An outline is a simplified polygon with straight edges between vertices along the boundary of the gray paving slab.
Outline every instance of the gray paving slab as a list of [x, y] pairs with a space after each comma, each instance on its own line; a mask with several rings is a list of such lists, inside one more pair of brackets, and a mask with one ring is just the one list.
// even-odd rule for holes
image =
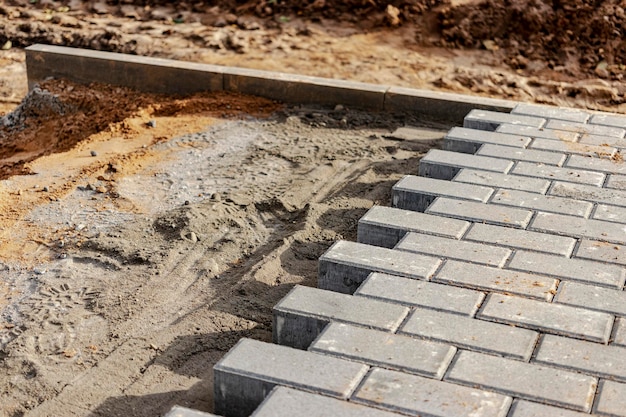
[[597, 395], [597, 399], [593, 409], [593, 413], [601, 416], [620, 417], [626, 416], [626, 384], [608, 380], [602, 380], [599, 385]]
[[543, 127], [546, 123], [546, 118], [529, 116], [516, 114], [479, 110], [476, 109], [469, 112], [464, 118], [463, 127], [468, 128], [490, 131], [494, 131], [502, 124], [512, 124], [532, 126], [538, 128]]
[[414, 211], [424, 212], [437, 196], [442, 196], [477, 201], [482, 202], [486, 202], [493, 193], [493, 188], [444, 180], [409, 175], [404, 177], [392, 187], [392, 205], [397, 208]]
[[587, 157], [612, 157], [617, 153], [617, 149], [609, 146], [601, 146], [585, 143], [580, 143], [560, 141], [549, 139], [537, 138], [530, 144], [529, 148], [532, 149], [556, 152], [560, 154], [572, 154], [583, 155]]
[[241, 339], [214, 367], [214, 386], [215, 414], [239, 417], [249, 416], [259, 405], [273, 388], [278, 385], [295, 388], [344, 399], [348, 398], [361, 381], [369, 369], [366, 365], [333, 357], [249, 339]]
[[617, 174], [626, 174], [626, 164], [622, 158], [615, 158], [605, 157], [601, 158], [597, 157], [590, 157], [579, 155], [571, 155], [566, 164], [567, 167], [591, 171], [599, 171], [604, 173]]
[[626, 224], [626, 207], [613, 206], [602, 204], [598, 204], [592, 218], [597, 220], [601, 220], [619, 223]]
[[555, 196], [548, 196], [540, 194], [516, 190], [510, 190], [500, 189], [491, 199], [489, 203], [509, 206], [562, 214], [581, 217], [588, 217], [594, 207], [591, 202]]
[[581, 134], [587, 134], [609, 136], [619, 138], [623, 138], [626, 133], [626, 130], [622, 128], [602, 125], [594, 124], [587, 124], [556, 120], [550, 120], [546, 123], [545, 127], [549, 129], [564, 130], [574, 132]]
[[320, 333], [327, 324], [334, 321], [353, 324], [375, 329], [393, 332], [397, 329], [408, 314], [408, 308], [403, 306], [365, 297], [353, 297], [349, 295], [302, 286], [296, 286], [273, 308], [273, 341], [278, 344], [305, 350]]
[[626, 318], [617, 317], [615, 321], [613, 332], [611, 339], [610, 344], [615, 346], [626, 347]]
[[412, 335], [456, 346], [460, 348], [478, 351], [486, 353], [500, 355], [523, 361], [528, 361], [532, 354], [539, 335], [534, 331], [453, 314], [417, 308], [398, 332], [405, 334]]
[[476, 313], [485, 296], [482, 292], [424, 281], [377, 273], [372, 273], [353, 295], [378, 299], [414, 307], [421, 307], [463, 315], [472, 316]]
[[572, 142], [576, 142], [580, 135], [577, 133], [568, 131], [533, 127], [531, 126], [516, 125], [510, 124], [501, 124], [496, 130], [496, 132], [509, 134], [513, 134], [531, 137], [532, 138], [543, 138], [562, 141]]
[[467, 169], [463, 169], [453, 178], [452, 182], [457, 182], [487, 186], [498, 188], [511, 189], [526, 191], [543, 194], [546, 193], [551, 183], [547, 180], [534, 178], [516, 176], [491, 172], [478, 170]]
[[280, 386], [276, 386], [265, 400], [255, 411], [251, 417], [324, 417], [330, 416], [339, 417], [398, 417], [397, 414], [358, 404], [343, 400]]
[[613, 289], [602, 287], [581, 284], [574, 282], [562, 282], [555, 297], [554, 302], [592, 310], [600, 311], [620, 316], [626, 317], [626, 292], [621, 289]]
[[438, 256], [444, 258], [460, 260], [497, 267], [502, 267], [508, 259], [511, 254], [511, 250], [502, 247], [487, 245], [483, 243], [470, 242], [435, 236], [416, 233], [409, 233], [396, 245], [395, 249], [424, 254]]
[[409, 232], [417, 232], [455, 238], [460, 238], [468, 228], [471, 223], [461, 220], [448, 218], [406, 210], [381, 206], [374, 206], [358, 221], [357, 241], [361, 243], [388, 248], [392, 248]]
[[558, 256], [525, 251], [517, 251], [508, 266], [511, 269], [554, 276], [566, 280], [579, 281], [584, 283], [621, 289], [626, 279], [626, 269], [616, 265], [610, 265], [593, 261], [577, 259], [572, 259]]
[[558, 287], [558, 280], [556, 279], [536, 274], [507, 270], [452, 260], [448, 260], [432, 279], [433, 282], [445, 283], [474, 289], [521, 295], [527, 297], [547, 301], [551, 300]]
[[484, 243], [501, 245], [507, 247], [521, 249], [525, 249], [555, 254], [565, 256], [569, 256], [574, 249], [576, 242], [575, 238], [554, 235], [543, 233], [478, 223], [474, 223], [463, 239]]
[[589, 414], [546, 405], [528, 401], [520, 400], [514, 400], [511, 408], [508, 417], [582, 417], [588, 417]]
[[586, 219], [550, 213], [538, 213], [530, 226], [530, 230], [552, 233], [581, 238], [587, 238], [621, 244], [626, 243], [626, 226], [623, 227], [614, 223], [605, 221]]
[[540, 163], [551, 165], [560, 166], [565, 162], [567, 155], [563, 153], [551, 152], [547, 152], [542, 150], [528, 149], [522, 149], [492, 144], [484, 144], [476, 153], [476, 155], [506, 159], [516, 161], [524, 161]]
[[579, 141], [580, 143], [593, 145], [600, 146], [606, 146], [620, 149], [623, 154], [623, 150], [626, 149], [626, 139], [622, 138], [617, 138], [608, 136], [594, 135], [582, 135]]
[[216, 415], [195, 410], [184, 407], [174, 405], [170, 410], [164, 417], [217, 417]]
[[468, 221], [477, 222], [483, 222], [496, 225], [519, 228], [526, 228], [531, 220], [533, 212], [529, 210], [510, 207], [479, 203], [470, 201], [453, 199], [442, 197], [438, 197], [429, 207], [425, 213], [432, 214], [455, 218]]
[[419, 161], [418, 176], [448, 180], [452, 179], [462, 168], [469, 168], [500, 173], [506, 173], [513, 167], [513, 162], [501, 159], [460, 153], [436, 149], [432, 149]]
[[445, 377], [446, 381], [472, 386], [524, 399], [586, 412], [590, 411], [597, 383], [597, 379], [589, 376], [552, 368], [469, 351], [460, 351]]
[[423, 340], [397, 334], [392, 334], [374, 330], [362, 328], [340, 323], [331, 323], [310, 346], [309, 351], [338, 357], [381, 367], [424, 376], [441, 380], [456, 352], [456, 348], [449, 344]]
[[580, 123], [586, 123], [591, 116], [589, 113], [582, 110], [565, 107], [560, 107], [522, 103], [518, 103], [511, 112], [511, 114], [516, 114], [547, 118], [548, 119], [553, 119], [562, 120]]
[[550, 195], [560, 196], [570, 198], [614, 205], [626, 207], [626, 191], [579, 184], [560, 182], [556, 181], [549, 192]]
[[584, 239], [582, 239], [577, 249], [575, 257], [580, 258], [594, 260], [622, 265], [626, 265], [626, 246], [614, 244], [606, 242]]
[[483, 144], [489, 143], [518, 148], [523, 148], [527, 147], [531, 140], [529, 137], [492, 132], [482, 130], [470, 129], [458, 127], [454, 127], [444, 136], [443, 149], [450, 151], [472, 154], [476, 153]]
[[515, 167], [511, 170], [511, 174], [536, 178], [548, 179], [552, 181], [556, 180], [598, 186], [602, 186], [605, 180], [605, 174], [600, 172], [562, 167], [558, 167], [547, 165], [528, 162], [518, 162]]
[[616, 127], [621, 128], [626, 128], [626, 117], [622, 115], [612, 114], [594, 114], [589, 121], [590, 124], [596, 124], [600, 125]]
[[559, 304], [550, 303], [513, 296], [501, 295], [503, 294], [489, 294], [477, 316], [478, 318], [536, 330], [547, 333], [560, 335], [603, 343], [607, 343], [611, 332], [614, 317], [610, 314]]
[[605, 187], [610, 188], [612, 188], [622, 190], [626, 190], [626, 175], [612, 174], [613, 175], [609, 175], [605, 185]]
[[579, 372], [588, 375], [615, 380], [622, 382], [626, 381], [626, 349], [618, 346], [608, 346], [596, 343], [551, 335], [545, 335], [541, 338], [532, 362]]
[[346, 241], [338, 241], [326, 252], [319, 259], [318, 288], [345, 293], [352, 294], [371, 272], [379, 272], [425, 280], [429, 279], [441, 263], [441, 259], [433, 257]]
[[396, 412], [415, 416], [436, 417], [456, 417], [470, 413], [475, 416], [486, 417], [505, 417], [510, 406], [511, 398], [507, 396], [477, 389], [448, 383], [393, 371], [375, 368], [367, 377], [363, 384], [352, 397], [353, 401], [387, 409]]

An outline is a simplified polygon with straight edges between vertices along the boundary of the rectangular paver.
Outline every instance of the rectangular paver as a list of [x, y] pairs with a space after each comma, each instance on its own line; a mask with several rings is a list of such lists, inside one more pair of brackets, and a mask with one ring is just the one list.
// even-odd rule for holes
[[251, 417], [293, 417], [297, 416], [318, 417], [325, 417], [329, 416], [342, 417], [398, 417], [397, 414], [335, 398], [280, 386], [276, 386], [265, 400], [256, 410]]
[[275, 385], [279, 385], [311, 391], [339, 398], [347, 398], [360, 382], [368, 370], [369, 366], [333, 357], [299, 350], [249, 339], [242, 339], [214, 366], [215, 413], [220, 415], [239, 416], [249, 416]]
[[582, 110], [565, 107], [560, 107], [523, 103], [519, 103], [511, 112], [511, 114], [516, 114], [553, 119], [562, 120], [580, 123], [584, 123], [588, 121], [590, 117], [590, 114]]
[[445, 216], [473, 222], [483, 222], [503, 226], [519, 228], [525, 228], [529, 223], [532, 217], [532, 211], [528, 210], [510, 207], [479, 203], [463, 200], [459, 200], [442, 197], [438, 197], [427, 210], [427, 214], [433, 214]]
[[556, 181], [549, 192], [550, 195], [553, 195], [582, 200], [621, 206], [626, 207], [626, 191], [606, 188], [602, 188], [595, 186], [560, 182]]
[[429, 279], [441, 263], [441, 259], [433, 257], [346, 241], [337, 241], [319, 260], [318, 288], [352, 294], [371, 272], [379, 272], [419, 279]]
[[552, 152], [547, 152], [542, 150], [530, 149], [521, 149], [491, 144], [484, 144], [476, 153], [476, 155], [500, 158], [516, 161], [524, 161], [540, 163], [550, 165], [561, 166], [565, 161], [566, 155], [562, 153]]
[[527, 191], [536, 193], [545, 194], [550, 186], [550, 181], [543, 179], [516, 176], [485, 171], [467, 169], [463, 169], [453, 178], [453, 182], [457, 182], [495, 187], [500, 188]]
[[420, 176], [448, 180], [452, 179], [462, 168], [470, 168], [501, 173], [507, 173], [513, 165], [512, 161], [494, 158], [466, 154], [435, 149], [432, 149], [420, 160], [418, 174]]
[[501, 247], [487, 245], [483, 243], [470, 242], [435, 236], [416, 233], [409, 233], [396, 245], [395, 249], [452, 259], [462, 260], [475, 263], [498, 267], [502, 267], [509, 257], [511, 253], [509, 249]]
[[526, 208], [534, 210], [557, 213], [581, 217], [588, 217], [593, 207], [591, 202], [555, 196], [550, 196], [522, 191], [500, 189], [492, 198], [490, 203], [515, 207]]
[[556, 180], [600, 186], [604, 183], [605, 178], [605, 174], [599, 172], [582, 170], [573, 168], [557, 167], [541, 164], [526, 162], [520, 162], [512, 169], [511, 173], [516, 175], [527, 176], [535, 178], [541, 178], [551, 180]]
[[602, 380], [599, 385], [597, 395], [597, 399], [593, 409], [593, 413], [601, 416], [622, 417], [626, 414], [626, 384], [608, 380]]
[[296, 286], [273, 308], [273, 339], [275, 343], [302, 349], [307, 348], [327, 324], [333, 321], [348, 323], [386, 331], [395, 331], [407, 315], [408, 311], [407, 307], [368, 298], [358, 297], [302, 286]]
[[576, 252], [576, 257], [618, 264], [622, 265], [626, 265], [626, 246], [600, 241], [582, 239], [580, 244]]
[[626, 224], [626, 207], [612, 206], [603, 204], [599, 204], [596, 208], [592, 217], [594, 219]]
[[511, 398], [507, 396], [477, 389], [448, 383], [394, 371], [375, 368], [367, 377], [363, 384], [352, 397], [352, 401], [363, 403], [397, 412], [415, 416], [444, 417], [471, 415], [483, 417], [505, 417], [510, 406]]
[[570, 370], [598, 377], [614, 379], [622, 382], [626, 381], [626, 349], [615, 346], [608, 346], [596, 343], [551, 335], [543, 335], [537, 349], [533, 362]]
[[610, 188], [622, 190], [626, 190], [626, 175], [611, 174], [613, 175], [609, 175], [605, 185], [608, 188]]
[[423, 309], [416, 309], [398, 332], [454, 345], [460, 348], [474, 350], [482, 352], [510, 357], [518, 360], [529, 361], [538, 337], [538, 333], [529, 330], [452, 314]]
[[599, 285], [621, 289], [626, 279], [626, 269], [616, 265], [610, 265], [587, 260], [573, 259], [552, 255], [517, 250], [507, 268], [523, 271], [554, 276], [561, 279], [577, 281], [594, 285]]
[[483, 202], [487, 201], [494, 191], [492, 188], [471, 184], [467, 184], [445, 180], [414, 176], [406, 176], [393, 186], [392, 191], [392, 205], [397, 208], [408, 210], [424, 212], [437, 196], [445, 196], [456, 198]]
[[626, 128], [626, 117], [622, 115], [612, 114], [594, 114], [589, 121], [590, 124], [596, 124], [600, 125], [616, 127], [621, 128]]
[[595, 135], [582, 135], [579, 141], [581, 143], [599, 146], [606, 146], [620, 149], [623, 154], [623, 150], [626, 149], [626, 139], [607, 136]]
[[594, 239], [622, 244], [626, 243], [626, 225], [620, 225], [615, 223], [596, 220], [586, 219], [549, 213], [538, 213], [530, 226], [530, 229], [549, 233], [554, 233], [574, 237]]
[[554, 301], [560, 303], [577, 307], [604, 312], [612, 314], [626, 317], [626, 292], [619, 290], [595, 286], [581, 284], [574, 282], [564, 282], [560, 284], [559, 289]]
[[502, 124], [510, 124], [525, 125], [540, 128], [544, 126], [546, 122], [545, 118], [506, 113], [481, 110], [472, 110], [465, 116], [464, 120], [463, 127], [468, 128], [490, 131], [494, 131]]
[[444, 138], [443, 148], [450, 151], [473, 154], [484, 144], [490, 143], [519, 148], [525, 148], [532, 140], [528, 137], [517, 135], [511, 135], [481, 130], [454, 127], [448, 132]]
[[513, 296], [498, 294], [490, 294], [477, 315], [478, 318], [532, 329], [548, 333], [566, 336], [604, 343], [608, 341], [613, 323], [613, 315], [560, 304], [549, 303]]
[[460, 238], [471, 224], [467, 221], [448, 218], [406, 210], [381, 206], [374, 206], [358, 221], [358, 242], [392, 249], [408, 232], [417, 232], [455, 238]]
[[626, 347], [626, 318], [617, 317], [614, 324], [613, 335], [612, 333], [610, 344], [616, 346]]
[[542, 300], [551, 300], [553, 295], [557, 291], [558, 280], [540, 275], [522, 272], [506, 270], [463, 262], [448, 260], [432, 279], [433, 281], [467, 287], [474, 289], [516, 294]]
[[566, 163], [566, 167], [569, 167], [583, 170], [596, 171], [613, 174], [626, 174], [626, 164], [622, 158], [598, 157], [591, 157], [579, 155], [571, 155]]
[[597, 384], [597, 380], [589, 376], [543, 366], [531, 364], [469, 351], [462, 351], [457, 356], [444, 380], [485, 389], [520, 398], [572, 409], [587, 412], [591, 409], [594, 394]]
[[513, 248], [532, 250], [542, 252], [551, 253], [564, 256], [569, 256], [572, 252], [575, 246], [576, 242], [574, 238], [516, 229], [479, 223], [474, 223], [463, 239], [474, 241], [500, 245]]
[[415, 374], [437, 379], [441, 379], [456, 352], [456, 348], [449, 344], [417, 339], [406, 336], [357, 327], [339, 323], [331, 323], [310, 346], [309, 350], [318, 353], [335, 356], [368, 364]]
[[559, 152], [559, 154], [573, 154], [584, 155], [588, 157], [610, 157], [616, 154], [617, 149], [609, 146], [599, 146], [590, 144], [570, 142], [551, 140], [553, 139], [546, 139], [538, 138], [533, 140], [532, 144], [528, 147], [531, 149], [542, 150], [546, 151]]
[[473, 317], [485, 296], [482, 292], [435, 283], [427, 281], [422, 281], [379, 273], [372, 273], [358, 289], [354, 295], [372, 298], [412, 306], [422, 307], [442, 311], [469, 316]]
[[508, 124], [502, 124], [496, 130], [497, 132], [527, 136], [534, 138], [543, 138], [561, 141], [576, 142], [580, 135], [574, 132], [553, 129], [539, 128], [528, 126]]
[[585, 124], [565, 121], [557, 120], [550, 120], [546, 123], [545, 127], [549, 129], [565, 130], [578, 133], [582, 135], [587, 134], [609, 136], [619, 138], [623, 138], [626, 132], [623, 128], [593, 124]]
[[558, 407], [550, 406], [533, 402], [521, 400], [515, 400], [510, 410], [508, 417], [584, 417], [588, 417], [590, 414], [570, 410]]

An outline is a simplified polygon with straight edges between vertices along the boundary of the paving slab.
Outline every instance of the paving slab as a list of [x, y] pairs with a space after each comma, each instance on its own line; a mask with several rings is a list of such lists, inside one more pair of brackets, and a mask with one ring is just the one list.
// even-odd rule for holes
[[489, 295], [477, 315], [478, 318], [527, 328], [547, 333], [560, 335], [603, 343], [607, 343], [613, 326], [614, 317], [610, 314], [559, 304], [550, 303], [513, 296], [502, 295], [494, 293]]
[[331, 323], [310, 346], [309, 351], [325, 354], [368, 364], [424, 376], [430, 378], [441, 379], [446, 371], [456, 352], [456, 348], [449, 344], [435, 342], [413, 338], [407, 336], [382, 332], [339, 323]]
[[626, 139], [607, 136], [595, 135], [582, 135], [579, 141], [580, 143], [593, 145], [600, 146], [604, 146], [611, 147], [619, 149], [622, 154], [626, 148]]
[[536, 274], [502, 269], [452, 260], [448, 260], [432, 279], [433, 282], [455, 285], [479, 290], [521, 295], [527, 297], [547, 301], [551, 300], [558, 287], [557, 279]]
[[532, 218], [533, 212], [529, 210], [510, 207], [486, 204], [469, 201], [453, 199], [445, 197], [438, 197], [427, 209], [426, 213], [444, 216], [472, 222], [482, 222], [490, 224], [518, 228], [526, 228]]
[[374, 206], [358, 221], [357, 240], [360, 243], [388, 248], [392, 248], [410, 231], [454, 238], [460, 238], [470, 226], [469, 222], [456, 219], [445, 218], [428, 214], [395, 208], [380, 206]]
[[468, 289], [439, 284], [427, 281], [422, 281], [384, 274], [372, 273], [358, 289], [354, 295], [383, 300], [413, 307], [420, 307], [469, 316], [473, 316], [484, 299], [484, 293]]
[[597, 399], [593, 411], [596, 414], [603, 416], [618, 417], [622, 417], [626, 415], [626, 384], [608, 380], [601, 380], [598, 388]]
[[626, 224], [626, 207], [612, 206], [604, 204], [598, 204], [594, 213], [592, 217], [594, 219]]
[[468, 128], [490, 131], [494, 131], [502, 124], [525, 125], [540, 128], [546, 124], [546, 119], [541, 117], [537, 117], [515, 114], [498, 112], [481, 110], [472, 110], [464, 117], [463, 127]]
[[548, 417], [546, 416], [555, 417], [588, 417], [589, 414], [546, 405], [523, 400], [515, 400], [512, 405], [508, 417]]
[[493, 188], [476, 185], [424, 177], [412, 176], [406, 176], [392, 187], [392, 205], [396, 208], [420, 212], [424, 212], [431, 203], [439, 196], [447, 196], [453, 198], [457, 198], [482, 202], [486, 202], [493, 193]]
[[418, 175], [424, 177], [448, 180], [453, 179], [462, 168], [468, 168], [499, 173], [508, 173], [513, 166], [513, 162], [501, 159], [460, 153], [436, 149], [431, 149], [420, 161]]
[[619, 245], [606, 242], [586, 239], [582, 239], [577, 249], [575, 257], [580, 258], [587, 259], [611, 263], [623, 265], [626, 265], [626, 245]]
[[511, 255], [511, 250], [502, 247], [486, 245], [486, 244], [429, 235], [417, 233], [407, 233], [401, 241], [396, 245], [395, 249], [416, 253], [438, 256], [442, 258], [452, 259], [498, 267], [502, 267]]
[[528, 126], [508, 124], [501, 124], [496, 130], [496, 132], [526, 136], [533, 138], [542, 138], [568, 142], [577, 142], [580, 136], [579, 133], [562, 130], [539, 128]]
[[290, 387], [343, 399], [347, 399], [362, 380], [369, 368], [365, 365], [329, 356], [249, 339], [241, 339], [214, 367], [214, 383], [215, 413], [228, 417], [247, 417], [257, 408], [273, 388], [278, 385]]
[[626, 317], [626, 293], [625, 291], [596, 286], [586, 285], [574, 282], [562, 282], [555, 297], [554, 302], [612, 314]]
[[586, 238], [620, 244], [626, 244], [626, 226], [604, 221], [580, 218], [550, 213], [538, 213], [528, 228], [531, 230], [549, 233], [553, 233], [580, 238]]
[[542, 150], [530, 149], [521, 149], [492, 144], [485, 144], [480, 147], [476, 153], [476, 155], [505, 159], [515, 161], [523, 161], [540, 163], [549, 165], [560, 166], [565, 162], [567, 155], [563, 153], [553, 152], [547, 152]]
[[277, 385], [258, 408], [254, 412], [251, 417], [294, 417], [298, 416], [307, 417], [326, 417], [330, 416], [341, 417], [398, 417], [397, 414], [381, 410], [326, 396], [284, 387]]
[[601, 187], [605, 180], [605, 174], [601, 172], [563, 167], [556, 167], [549, 165], [527, 162], [518, 162], [515, 167], [511, 170], [511, 174], [530, 177], [547, 179], [551, 181], [557, 180], [575, 183], [592, 185]]
[[596, 124], [600, 125], [616, 127], [621, 128], [626, 128], [626, 117], [622, 115], [612, 114], [594, 114], [589, 121], [590, 124]]
[[480, 185], [498, 188], [518, 190], [542, 194], [546, 193], [551, 184], [549, 180], [517, 176], [485, 171], [470, 169], [461, 169], [457, 175], [453, 178], [453, 182], [457, 182]]
[[530, 149], [558, 152], [560, 154], [572, 154], [583, 155], [587, 157], [611, 157], [616, 155], [618, 150], [605, 144], [598, 145], [586, 143], [578, 143], [562, 141], [558, 141], [550, 139], [535, 138], [529, 146]]
[[544, 366], [468, 351], [460, 351], [443, 380], [513, 396], [519, 398], [586, 412], [590, 411], [597, 384], [596, 378], [576, 373]]
[[610, 345], [626, 347], [626, 318], [617, 317], [615, 321], [613, 333], [610, 341]]
[[558, 181], [555, 182], [549, 193], [551, 195], [600, 203], [605, 203], [611, 205], [626, 207], [626, 191], [608, 188], [601, 188], [597, 186], [567, 183]]
[[504, 190], [502, 189], [497, 191], [489, 203], [509, 206], [568, 215], [582, 217], [588, 217], [593, 209], [593, 203], [586, 201], [560, 197], [556, 196], [548, 196], [540, 194], [516, 190]]
[[403, 325], [399, 332], [403, 334], [407, 334], [456, 346], [463, 349], [473, 350], [486, 353], [500, 355], [523, 361], [529, 361], [538, 338], [538, 333], [530, 330], [438, 311], [417, 308], [411, 314], [409, 318]]
[[352, 294], [371, 272], [380, 272], [417, 279], [428, 280], [440, 265], [442, 261], [438, 258], [347, 241], [339, 241], [319, 258], [318, 288]]
[[363, 384], [352, 397], [353, 401], [387, 409], [396, 412], [410, 415], [440, 417], [457, 417], [465, 414], [470, 410], [473, 415], [484, 417], [505, 417], [511, 404], [511, 398], [504, 395], [426, 378], [378, 368], [374, 368]]
[[589, 121], [591, 114], [582, 110], [565, 107], [560, 107], [522, 103], [518, 103], [511, 112], [511, 114], [517, 114], [553, 119], [575, 122], [580, 123], [585, 123]]
[[391, 332], [396, 330], [408, 314], [409, 308], [397, 304], [387, 303], [379, 300], [361, 297], [354, 297], [344, 294], [296, 285], [273, 309], [273, 341], [278, 344], [293, 347], [299, 349], [306, 349], [310, 344], [321, 332], [327, 324], [334, 321], [353, 324]]
[[518, 148], [526, 148], [532, 140], [528, 137], [519, 135], [510, 135], [502, 133], [492, 132], [482, 130], [470, 129], [458, 127], [454, 127], [445, 135], [443, 145], [443, 150], [472, 154], [476, 153], [483, 145], [489, 143]]
[[609, 175], [605, 185], [605, 187], [610, 188], [612, 188], [622, 190], [626, 190], [626, 175], [622, 175], [614, 174], [613, 175]]
[[622, 382], [626, 381], [626, 362], [624, 358], [626, 354], [626, 349], [618, 346], [608, 346], [596, 343], [551, 335], [543, 335], [539, 343], [532, 362], [570, 370], [588, 375], [615, 380]]
[[625, 129], [617, 127], [594, 124], [588, 124], [565, 121], [557, 120], [549, 120], [545, 125], [546, 128], [551, 129], [564, 130], [578, 133], [582, 135], [587, 134], [609, 136], [619, 138], [623, 138], [626, 133]]
[[591, 157], [580, 155], [571, 155], [565, 165], [568, 167], [584, 170], [593, 171], [599, 171], [604, 173], [617, 174], [626, 174], [626, 164], [622, 158], [601, 157]]

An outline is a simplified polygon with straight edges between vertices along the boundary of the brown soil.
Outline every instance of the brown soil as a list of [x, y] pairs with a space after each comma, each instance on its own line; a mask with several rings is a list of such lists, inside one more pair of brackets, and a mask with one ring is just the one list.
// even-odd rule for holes
[[[291, 108], [264, 99], [228, 94], [200, 94], [184, 97], [151, 95], [104, 85], [81, 86], [62, 80], [47, 81], [27, 96], [23, 46], [39, 42], [412, 87], [624, 112], [622, 10], [617, 2], [467, 1], [265, 1], [177, 2], [175, 7], [164, 1], [12, 1], [0, 4], [0, 48], [0, 116], [0, 123], [0, 416], [161, 416], [175, 403], [208, 411], [212, 409], [212, 365], [241, 337], [271, 339], [271, 308], [294, 284], [315, 285], [318, 258], [336, 239], [355, 239], [356, 222], [372, 204], [388, 204], [391, 186], [403, 175], [414, 173], [420, 157], [437, 142], [447, 127], [414, 118], [362, 113], [339, 107], [332, 109]], [[393, 128], [407, 124], [427, 126], [424, 141], [397, 141], [385, 137]]]

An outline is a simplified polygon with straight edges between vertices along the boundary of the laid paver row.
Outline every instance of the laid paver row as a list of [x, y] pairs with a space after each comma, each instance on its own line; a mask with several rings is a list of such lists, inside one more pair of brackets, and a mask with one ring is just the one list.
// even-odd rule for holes
[[[393, 415], [537, 417], [542, 416], [624, 415], [626, 392], [626, 315], [624, 249], [624, 170], [612, 166], [625, 134], [626, 119], [571, 110], [519, 105], [511, 114], [471, 111], [463, 127], [449, 132], [448, 150], [430, 151], [420, 166], [421, 179], [406, 177], [394, 187], [393, 204], [400, 208], [373, 207], [359, 222], [358, 242], [337, 241], [319, 260], [319, 289], [297, 286], [274, 308], [273, 344], [243, 339], [214, 367], [216, 411], [229, 416], [248, 415], [263, 402], [254, 415]], [[614, 144], [584, 142], [612, 138]], [[482, 141], [474, 129], [489, 130]], [[441, 179], [448, 185], [442, 192]]]

